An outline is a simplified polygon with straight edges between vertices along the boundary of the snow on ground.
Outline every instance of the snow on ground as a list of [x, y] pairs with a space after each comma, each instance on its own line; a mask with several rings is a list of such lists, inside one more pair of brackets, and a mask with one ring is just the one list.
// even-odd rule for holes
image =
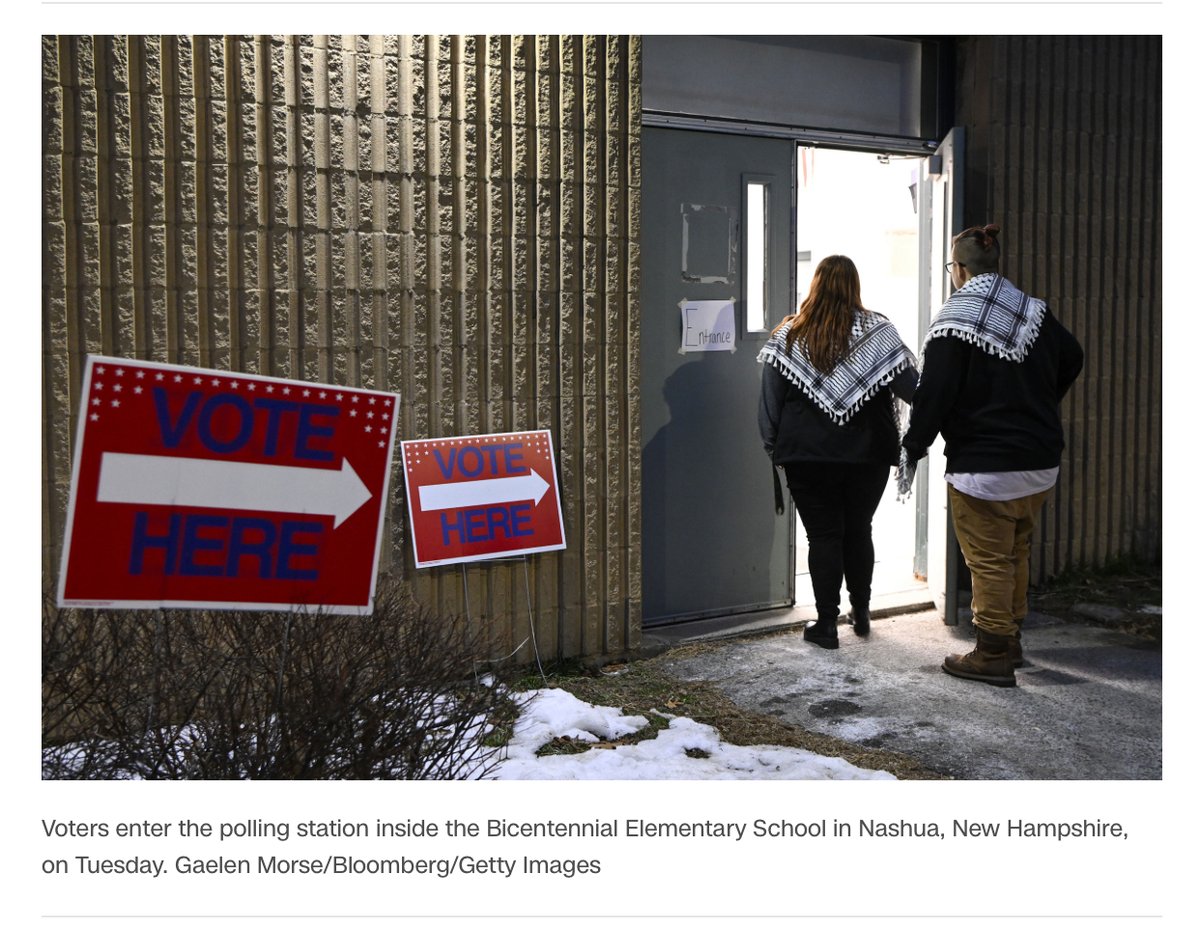
[[[519, 780], [686, 780], [779, 779], [894, 779], [890, 773], [859, 768], [839, 758], [821, 756], [806, 750], [773, 746], [741, 747], [722, 742], [715, 728], [686, 718], [662, 714], [670, 723], [653, 738], [626, 745], [607, 745], [572, 754], [537, 755], [538, 750], [561, 736], [588, 744], [616, 740], [636, 733], [650, 723], [645, 717], [622, 715], [618, 709], [585, 703], [564, 690], [547, 688], [512, 695], [522, 708], [509, 743], [500, 749], [487, 748], [479, 743], [488, 725], [483, 721], [463, 739], [458, 777]], [[193, 741], [203, 742], [203, 733], [189, 725], [176, 730], [168, 742], [184, 753]], [[55, 772], [76, 755], [81, 764], [85, 754], [71, 746], [43, 750], [43, 762], [56, 758]], [[146, 773], [128, 770], [112, 777], [141, 779]]]
[[536, 756], [537, 750], [560, 735], [587, 742], [611, 740], [637, 732], [649, 723], [643, 716], [623, 716], [618, 709], [587, 704], [562, 689], [543, 689], [516, 695], [525, 705], [507, 749], [507, 758], [489, 777], [504, 779], [657, 780], [688, 779], [894, 779], [889, 773], [858, 768], [839, 758], [821, 756], [805, 750], [772, 746], [739, 747], [722, 742], [714, 728], [683, 717], [672, 717], [668, 728], [661, 730], [655, 738], [630, 745], [591, 749], [579, 754]]

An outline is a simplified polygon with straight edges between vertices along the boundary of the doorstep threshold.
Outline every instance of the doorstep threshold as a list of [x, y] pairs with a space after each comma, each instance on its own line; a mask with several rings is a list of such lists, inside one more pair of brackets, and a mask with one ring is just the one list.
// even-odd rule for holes
[[[779, 632], [801, 627], [806, 623], [816, 619], [816, 607], [810, 604], [764, 611], [706, 618], [645, 628], [643, 632], [643, 645], [650, 641], [657, 641], [668, 647], [689, 643], [710, 641]], [[923, 587], [879, 596], [872, 602], [871, 615], [876, 618], [931, 610], [935, 606], [927, 588]]]

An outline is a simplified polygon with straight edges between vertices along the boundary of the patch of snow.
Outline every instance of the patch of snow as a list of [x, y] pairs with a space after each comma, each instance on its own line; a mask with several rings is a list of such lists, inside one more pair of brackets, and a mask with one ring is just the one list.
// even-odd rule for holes
[[886, 729], [879, 720], [869, 719], [853, 719], [828, 721], [827, 726], [830, 734], [840, 739], [852, 742], [859, 742], [879, 736]]
[[631, 734], [648, 725], [645, 717], [621, 715], [618, 709], [591, 705], [560, 689], [545, 689], [516, 696], [527, 702], [508, 748], [508, 757], [490, 776], [501, 779], [639, 780], [820, 779], [895, 779], [890, 773], [861, 769], [839, 758], [826, 757], [801, 749], [772, 746], [734, 746], [721, 741], [715, 728], [678, 716], [653, 739], [610, 748], [594, 748], [578, 754], [537, 756], [537, 749], [561, 735], [592, 742]]
[[634, 733], [648, 725], [647, 718], [639, 716], [624, 716], [615, 708], [594, 706], [581, 701], [562, 689], [541, 689], [514, 695], [515, 700], [523, 706], [509, 748], [510, 758], [532, 755], [540, 748], [560, 736], [588, 742], [597, 742], [603, 739], [614, 739]]

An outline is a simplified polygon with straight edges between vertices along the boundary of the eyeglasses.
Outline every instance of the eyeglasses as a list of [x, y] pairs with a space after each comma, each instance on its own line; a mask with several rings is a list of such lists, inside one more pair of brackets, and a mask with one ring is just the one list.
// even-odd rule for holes
[[960, 264], [960, 263], [953, 261], [949, 261], [944, 266], [947, 273], [952, 273], [953, 267]]

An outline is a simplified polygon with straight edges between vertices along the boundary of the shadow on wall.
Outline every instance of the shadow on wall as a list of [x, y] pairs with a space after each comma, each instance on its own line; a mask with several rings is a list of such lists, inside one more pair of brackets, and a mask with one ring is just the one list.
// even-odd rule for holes
[[[643, 556], [646, 575], [643, 587], [643, 617], [649, 621], [722, 609], [732, 605], [760, 604], [771, 596], [769, 572], [774, 544], [771, 519], [786, 519], [775, 515], [770, 463], [758, 435], [756, 407], [746, 405], [745, 397], [758, 398], [758, 386], [732, 383], [738, 372], [729, 353], [710, 352], [682, 365], [666, 379], [663, 394], [671, 416], [645, 446], [643, 457]], [[747, 459], [762, 463], [748, 474]], [[756, 366], [749, 370], [757, 380], [761, 370]], [[750, 449], [758, 451], [758, 461], [746, 452]]]

